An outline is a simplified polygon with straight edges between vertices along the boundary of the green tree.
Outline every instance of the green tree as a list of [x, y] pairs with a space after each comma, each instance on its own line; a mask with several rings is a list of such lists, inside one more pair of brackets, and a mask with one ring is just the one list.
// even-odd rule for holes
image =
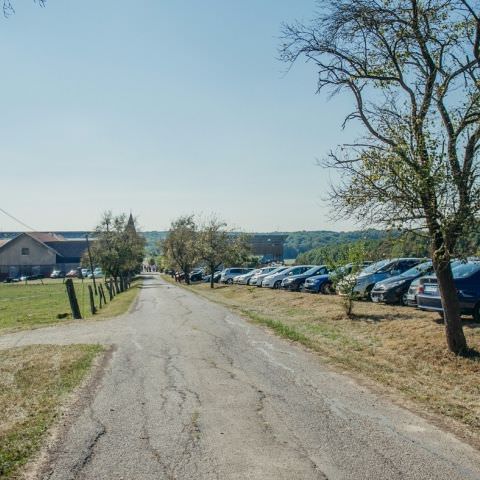
[[350, 318], [354, 317], [353, 309], [354, 305], [354, 301], [359, 298], [355, 290], [358, 275], [364, 267], [364, 262], [367, 256], [367, 252], [364, 242], [355, 242], [346, 245], [340, 250], [334, 258], [327, 258], [325, 262], [331, 270], [330, 279], [333, 290], [338, 291], [341, 293], [346, 314]]
[[214, 216], [207, 220], [201, 228], [199, 235], [199, 254], [200, 258], [205, 264], [207, 268], [207, 273], [210, 274], [210, 287], [214, 289], [214, 283], [213, 276], [215, 272], [221, 265], [230, 264], [234, 265], [238, 264], [242, 264], [247, 261], [250, 250], [248, 236], [241, 234], [235, 234], [232, 229], [228, 228], [227, 224], [223, 221]]
[[366, 0], [325, 0], [319, 2], [321, 14], [312, 23], [287, 25], [284, 30], [285, 42], [281, 51], [282, 59], [291, 63], [303, 57], [315, 64], [318, 75], [318, 92], [328, 90], [334, 94], [350, 94], [354, 108], [345, 121], [355, 120], [364, 127], [364, 136], [351, 144], [342, 146], [325, 160], [324, 166], [338, 170], [340, 181], [332, 190], [331, 199], [336, 212], [359, 219], [372, 225], [428, 232], [432, 259], [443, 304], [447, 345], [452, 352], [460, 355], [468, 351], [460, 316], [460, 308], [449, 260], [457, 254], [458, 241], [473, 226], [480, 207], [479, 174], [480, 108], [480, 21], [478, 1], [458, 0], [394, 0], [390, 1]]
[[200, 259], [199, 238], [198, 226], [196, 224], [194, 215], [186, 215], [178, 218], [172, 222], [166, 238], [161, 243], [161, 247], [163, 254], [167, 259], [168, 263], [183, 271], [186, 283], [190, 285], [190, 272]]
[[94, 264], [101, 266], [106, 275], [112, 277], [117, 285], [120, 279], [120, 289], [123, 290], [126, 282], [136, 273], [140, 271], [142, 262], [144, 257], [145, 244], [145, 240], [129, 222], [126, 214], [122, 214], [115, 216], [111, 211], [107, 211], [103, 215], [101, 220], [94, 230], [94, 241], [92, 242], [91, 251]]

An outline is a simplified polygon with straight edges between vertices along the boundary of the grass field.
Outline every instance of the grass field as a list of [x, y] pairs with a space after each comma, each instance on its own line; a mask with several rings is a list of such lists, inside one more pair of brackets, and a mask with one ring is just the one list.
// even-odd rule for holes
[[59, 407], [66, 397], [85, 377], [90, 368], [95, 357], [102, 351], [102, 347], [95, 345], [74, 345], [66, 346], [45, 345], [9, 349], [0, 351], [0, 418], [0, 479], [13, 479], [22, 478], [18, 471], [39, 449], [46, 433], [59, 413]]
[[[440, 413], [459, 422], [451, 427], [467, 437], [480, 447], [480, 357], [458, 358], [447, 352], [443, 326], [438, 315], [406, 307], [387, 306], [366, 302], [355, 302], [356, 317], [352, 320], [345, 317], [340, 297], [287, 292], [241, 286], [217, 286], [213, 291], [204, 284], [188, 287], [198, 294], [225, 305], [246, 316], [253, 322], [266, 326], [279, 335], [303, 344], [319, 353], [324, 359], [346, 370], [358, 373], [386, 387], [390, 391], [402, 392], [401, 399], [420, 405], [425, 412]], [[465, 318], [465, 332], [469, 345], [480, 352], [480, 326]]]
[[[8, 284], [0, 283], [0, 334], [9, 331], [30, 328], [36, 326], [68, 321], [71, 317], [71, 313], [65, 286], [62, 280], [44, 279], [43, 284], [39, 281], [33, 281], [26, 284], [22, 283]], [[96, 314], [94, 318], [104, 318], [119, 315], [127, 310], [139, 291], [139, 281], [135, 281], [129, 290], [117, 296]], [[83, 319], [91, 316], [90, 311], [87, 285], [91, 284], [91, 280], [75, 280], [74, 284]], [[96, 304], [98, 308], [98, 298]]]

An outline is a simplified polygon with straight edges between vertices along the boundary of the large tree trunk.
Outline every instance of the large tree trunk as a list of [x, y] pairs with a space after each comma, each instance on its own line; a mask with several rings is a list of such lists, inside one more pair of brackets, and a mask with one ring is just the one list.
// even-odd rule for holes
[[215, 267], [210, 266], [210, 288], [214, 289], [214, 275]]
[[184, 273], [185, 277], [184, 275], [185, 283], [188, 285], [190, 285], [190, 275], [189, 277], [190, 271], [188, 269], [184, 269]]
[[462, 326], [461, 319], [460, 304], [458, 298], [456, 287], [454, 281], [449, 258], [436, 259], [434, 253], [433, 258], [434, 269], [436, 274], [442, 302], [446, 337], [447, 343], [449, 350], [458, 355], [466, 353], [467, 349], [467, 345]]

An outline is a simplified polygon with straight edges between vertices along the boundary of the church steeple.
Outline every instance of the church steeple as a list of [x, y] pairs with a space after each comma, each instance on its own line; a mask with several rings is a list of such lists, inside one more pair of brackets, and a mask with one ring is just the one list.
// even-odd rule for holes
[[134, 220], [132, 213], [130, 213], [127, 224], [126, 228], [127, 230], [131, 230], [136, 233], [135, 221]]

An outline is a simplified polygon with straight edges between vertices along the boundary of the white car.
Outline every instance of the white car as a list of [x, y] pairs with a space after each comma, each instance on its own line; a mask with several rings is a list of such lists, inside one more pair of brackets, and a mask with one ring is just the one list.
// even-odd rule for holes
[[288, 268], [289, 267], [281, 266], [271, 266], [269, 267], [265, 267], [260, 269], [260, 272], [252, 276], [250, 280], [250, 285], [254, 285], [260, 287], [262, 286], [262, 283], [263, 279], [269, 275], [280, 272]]
[[235, 284], [246, 285], [250, 285], [251, 278], [256, 274], [257, 274], [261, 271], [260, 269], [256, 269], [244, 274], [234, 277], [233, 281]]
[[291, 267], [279, 272], [271, 274], [265, 277], [262, 283], [262, 287], [277, 289], [281, 288], [281, 284], [283, 279], [289, 276], [299, 275], [312, 268], [316, 265], [301, 265]]

